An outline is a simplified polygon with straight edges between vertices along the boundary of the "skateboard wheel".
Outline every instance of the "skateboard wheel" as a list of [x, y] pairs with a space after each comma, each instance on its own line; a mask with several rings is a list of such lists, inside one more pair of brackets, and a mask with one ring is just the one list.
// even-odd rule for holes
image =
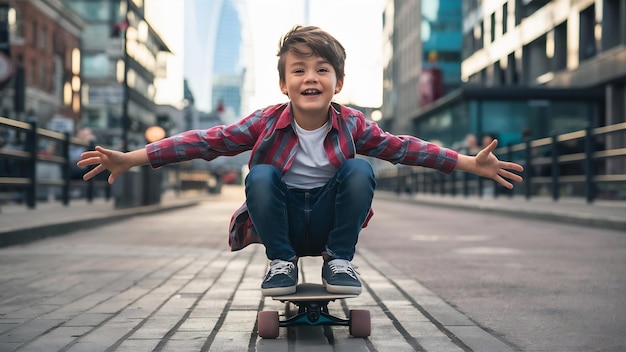
[[279, 313], [276, 311], [262, 311], [258, 313], [258, 317], [257, 321], [258, 325], [258, 334], [261, 338], [268, 339], [274, 339], [278, 337], [279, 333]]
[[369, 310], [350, 310], [349, 323], [349, 332], [353, 337], [364, 338], [370, 336], [371, 332], [371, 323], [370, 314]]

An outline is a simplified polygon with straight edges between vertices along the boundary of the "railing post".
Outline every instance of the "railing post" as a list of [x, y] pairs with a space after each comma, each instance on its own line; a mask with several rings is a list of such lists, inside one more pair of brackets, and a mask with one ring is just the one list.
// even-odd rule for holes
[[593, 130], [591, 126], [588, 126], [586, 129], [585, 140], [584, 138], [585, 148], [585, 191], [586, 199], [587, 203], [592, 203], [595, 199], [595, 188], [594, 177], [595, 173], [594, 166], [593, 154], [595, 151], [595, 145], [594, 141]]
[[62, 198], [62, 202], [66, 207], [69, 203], [70, 196], [70, 177], [71, 167], [70, 162], [71, 164], [70, 157], [70, 135], [66, 131], [65, 138], [62, 144], [62, 153], [65, 160], [63, 167], [62, 173], [63, 177]]
[[559, 184], [559, 179], [560, 175], [559, 168], [559, 153], [557, 136], [553, 135], [551, 138], [551, 175], [552, 195], [553, 201], [558, 201], [560, 195]]
[[26, 176], [29, 180], [29, 184], [26, 193], [26, 204], [28, 208], [33, 209], [36, 207], [36, 190], [37, 186], [36, 169], [38, 146], [37, 129], [37, 121], [29, 121], [30, 128], [27, 134], [25, 149], [30, 155], [30, 156], [26, 163]]
[[457, 172], [455, 171], [453, 171], [451, 175], [451, 182], [450, 180], [451, 186], [451, 194], [454, 198], [455, 197], [457, 193], [456, 190], [456, 182], [457, 182], [456, 178]]
[[[511, 143], [509, 143], [507, 149], [507, 160], [512, 161], [513, 161], [513, 144]], [[512, 198], [514, 195], [514, 189], [507, 190], [509, 198]]]
[[[91, 203], [93, 201], [94, 195], [94, 182], [95, 184], [94, 178], [93, 178], [88, 181], [87, 180], [86, 193], [86, 198], [87, 202]], [[92, 141], [89, 146], [89, 150], [93, 150], [95, 149], [95, 145]], [[110, 196], [110, 190], [109, 192], [109, 198]], [[109, 199], [108, 197], [107, 200]]]
[[463, 193], [464, 197], [468, 197], [469, 195], [469, 180], [470, 174], [467, 172], [463, 172]]
[[445, 195], [446, 193], [446, 188], [445, 190], [446, 182], [445, 175], [438, 173], [438, 175], [440, 182], [440, 195]]
[[531, 171], [532, 165], [531, 140], [526, 140], [525, 157], [524, 177], [525, 193], [526, 200], [530, 200], [532, 193], [532, 175]]

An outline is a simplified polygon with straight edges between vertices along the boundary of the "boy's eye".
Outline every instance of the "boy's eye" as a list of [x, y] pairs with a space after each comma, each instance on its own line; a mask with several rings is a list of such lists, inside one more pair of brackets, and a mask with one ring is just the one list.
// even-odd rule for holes
[[302, 73], [305, 71], [302, 69], [296, 69], [292, 72], [297, 73]]
[[329, 69], [325, 68], [322, 68], [318, 69], [318, 72], [325, 72], [323, 73], [329, 72]]

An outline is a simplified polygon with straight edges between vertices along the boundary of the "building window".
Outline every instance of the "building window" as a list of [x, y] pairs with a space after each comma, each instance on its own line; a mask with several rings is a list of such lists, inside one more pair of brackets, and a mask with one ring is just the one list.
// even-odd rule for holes
[[554, 55], [552, 59], [552, 69], [555, 71], [566, 69], [567, 65], [567, 20], [565, 22], [555, 27], [553, 35], [554, 47]]
[[496, 37], [496, 16], [495, 12], [491, 14], [490, 19], [490, 41], [493, 42], [495, 41]]
[[45, 52], [47, 48], [47, 28], [44, 26], [42, 26], [41, 31], [40, 41], [39, 46], [41, 50]]
[[37, 38], [38, 27], [37, 22], [33, 21], [32, 24], [32, 32], [31, 34], [32, 38], [32, 42], [31, 46], [36, 48], [38, 43]]
[[40, 65], [39, 80], [39, 86], [42, 90], [46, 90], [47, 88], [47, 74], [46, 76], [47, 68], [45, 62], [42, 62]]
[[596, 30], [595, 15], [595, 6], [591, 5], [580, 13], [579, 45], [579, 60], [582, 61], [595, 56], [597, 51], [595, 34]]
[[502, 15], [502, 34], [503, 34], [507, 33], [508, 29], [508, 2], [505, 2], [503, 6]]
[[35, 60], [31, 60], [30, 65], [28, 77], [28, 82], [29, 84], [34, 86], [37, 78], [37, 61]]
[[11, 7], [8, 12], [8, 21], [11, 38], [13, 40], [18, 39], [16, 38], [24, 39], [24, 33], [23, 24], [24, 22], [21, 10], [15, 7]]
[[614, 47], [621, 43], [626, 43], [626, 26], [620, 19], [620, 14], [624, 14], [626, 11], [626, 5], [623, 0], [606, 0], [603, 5], [602, 37], [602, 50], [606, 50]]

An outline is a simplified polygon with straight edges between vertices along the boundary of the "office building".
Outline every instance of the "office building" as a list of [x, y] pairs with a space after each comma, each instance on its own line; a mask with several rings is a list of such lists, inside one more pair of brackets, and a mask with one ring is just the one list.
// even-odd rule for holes
[[383, 11], [383, 100], [381, 126], [395, 133], [412, 133], [412, 119], [424, 108], [459, 86], [461, 82], [460, 75], [462, 35], [461, 0], [432, 1], [399, 0], [388, 0]]
[[92, 128], [98, 136], [100, 142], [119, 149], [132, 149], [145, 144], [144, 132], [149, 127], [157, 124], [156, 107], [154, 100], [156, 89], [154, 83], [155, 78], [165, 75], [165, 63], [158, 54], [162, 52], [170, 52], [168, 47], [144, 16], [144, 0], [104, 0], [100, 1], [82, 0], [64, 0], [64, 2], [83, 18], [87, 25], [81, 36], [83, 47], [82, 63], [84, 80], [83, 123]]
[[4, 38], [9, 40], [3, 44], [2, 54], [11, 72], [7, 72], [7, 79], [0, 88], [0, 115], [12, 119], [26, 121], [37, 121], [39, 127], [48, 128], [61, 132], [74, 133], [80, 122], [82, 81], [80, 33], [85, 29], [85, 22], [75, 13], [66, 7], [60, 0], [35, 0], [13, 1], [0, 0], [0, 22], [9, 27]]

